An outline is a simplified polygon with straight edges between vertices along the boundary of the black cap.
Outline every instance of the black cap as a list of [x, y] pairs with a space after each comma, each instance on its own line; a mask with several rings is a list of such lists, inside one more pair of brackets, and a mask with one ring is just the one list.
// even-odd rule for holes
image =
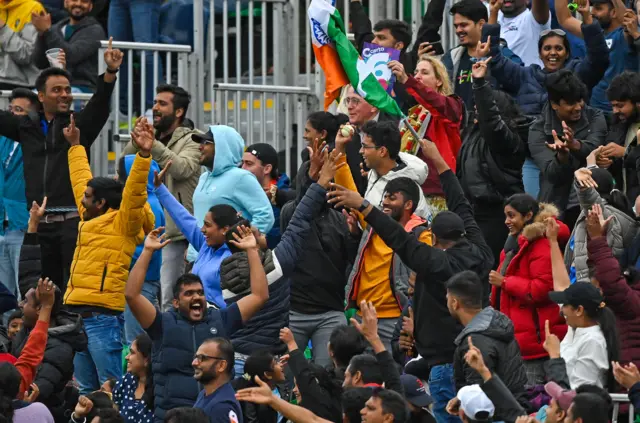
[[400, 376], [406, 400], [415, 406], [421, 408], [425, 408], [432, 404], [433, 400], [423, 382], [418, 378], [409, 374], [404, 374]]
[[207, 141], [214, 142], [214, 138], [212, 133], [209, 129], [207, 132], [203, 134], [197, 133], [192, 134], [192, 140], [196, 142], [201, 143], [204, 141]]
[[274, 169], [278, 169], [278, 155], [275, 149], [271, 145], [264, 143], [258, 143], [248, 146], [245, 151], [252, 154], [261, 161], [263, 165], [271, 164]]
[[593, 4], [609, 4], [613, 5], [613, 4], [612, 0], [590, 0], [590, 3]]
[[464, 236], [466, 232], [464, 222], [460, 216], [450, 211], [442, 211], [437, 214], [433, 220], [431, 225], [432, 233], [438, 238], [454, 241]]
[[576, 307], [580, 306], [592, 308], [600, 308], [604, 307], [604, 299], [598, 288], [587, 282], [575, 282], [568, 288], [563, 291], [550, 292], [549, 297], [552, 301], [558, 304], [568, 304]]

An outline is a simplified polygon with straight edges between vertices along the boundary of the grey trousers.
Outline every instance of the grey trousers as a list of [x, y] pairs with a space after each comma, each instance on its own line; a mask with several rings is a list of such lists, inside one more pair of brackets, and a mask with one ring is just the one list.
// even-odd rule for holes
[[170, 311], [172, 308], [173, 292], [173, 288], [178, 278], [184, 273], [185, 269], [184, 255], [189, 243], [185, 239], [178, 241], [173, 241], [162, 249], [162, 260], [160, 280], [161, 289], [160, 298], [161, 311]]
[[298, 347], [303, 351], [306, 347], [310, 339], [312, 343], [313, 361], [315, 364], [324, 367], [332, 363], [327, 348], [331, 334], [336, 327], [347, 324], [345, 314], [340, 311], [331, 311], [319, 314], [304, 314], [290, 311], [289, 322], [289, 326], [293, 334]]
[[[392, 354], [391, 342], [396, 324], [399, 318], [378, 318], [378, 334], [387, 351]], [[356, 313], [354, 316], [358, 322], [362, 323], [362, 318]]]

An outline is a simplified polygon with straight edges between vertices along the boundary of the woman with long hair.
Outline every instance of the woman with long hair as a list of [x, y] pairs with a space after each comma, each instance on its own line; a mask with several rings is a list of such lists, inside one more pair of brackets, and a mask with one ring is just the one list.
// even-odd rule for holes
[[[460, 128], [463, 122], [464, 106], [462, 99], [454, 94], [445, 66], [440, 60], [432, 56], [425, 55], [419, 58], [413, 77], [407, 74], [402, 63], [395, 61], [390, 62], [389, 66], [397, 79], [397, 83], [402, 84], [418, 104], [408, 110], [410, 119], [414, 123], [418, 133], [424, 133], [427, 138], [435, 143], [440, 153], [451, 169], [456, 169], [456, 158], [461, 146]], [[445, 208], [444, 195], [435, 166], [419, 150], [415, 150], [419, 140], [413, 140], [410, 131], [404, 130], [401, 151], [412, 152], [417, 151], [417, 156], [427, 163], [429, 170], [426, 181], [422, 185], [422, 189], [429, 205], [435, 210], [441, 210]]]
[[[599, 289], [591, 283], [584, 283], [578, 282], [563, 291], [556, 291], [549, 294], [550, 299], [562, 307], [562, 313], [570, 329], [558, 347], [557, 341], [553, 340], [547, 344], [547, 349], [552, 359], [562, 358], [565, 363], [566, 371], [571, 389], [575, 389], [584, 384], [593, 384], [606, 389], [612, 390], [615, 384], [610, 362], [620, 360], [620, 349], [615, 317], [613, 313], [606, 305]], [[550, 325], [547, 320], [546, 326]]]
[[21, 374], [15, 366], [8, 362], [4, 362], [0, 364], [0, 423], [27, 423], [35, 421], [46, 423], [53, 423], [54, 419], [47, 407], [40, 403], [35, 402], [30, 404], [22, 401], [17, 400], [22, 379]]
[[145, 332], [136, 337], [130, 347], [129, 353], [126, 357], [127, 365], [127, 372], [120, 381], [117, 382], [113, 395], [113, 400], [118, 407], [126, 423], [152, 423], [154, 419], [153, 414], [154, 401], [153, 388], [152, 363], [151, 357], [152, 349], [152, 342], [150, 338]]
[[[506, 200], [504, 208], [505, 222], [509, 232], [505, 245], [500, 257], [500, 263], [497, 270], [490, 273], [489, 281], [492, 286], [491, 302], [493, 307], [506, 315], [513, 321], [516, 339], [519, 345], [527, 372], [528, 387], [543, 384], [545, 377], [544, 362], [549, 358], [543, 346], [545, 339], [545, 321], [550, 321], [550, 331], [562, 340], [567, 330], [566, 324], [560, 316], [558, 306], [551, 301], [548, 294], [554, 290], [552, 272], [550, 243], [545, 234], [545, 219], [550, 218], [557, 219], [558, 212], [555, 206], [538, 202], [528, 194], [515, 194]], [[559, 226], [559, 239], [562, 246], [570, 236], [568, 228], [563, 222], [557, 222]]]

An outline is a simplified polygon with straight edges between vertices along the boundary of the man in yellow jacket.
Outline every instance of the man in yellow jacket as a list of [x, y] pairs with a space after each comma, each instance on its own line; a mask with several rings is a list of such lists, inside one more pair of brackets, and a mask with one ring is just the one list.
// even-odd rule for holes
[[154, 215], [147, 203], [147, 183], [151, 160], [152, 143], [142, 138], [139, 152], [136, 157], [124, 189], [120, 183], [110, 178], [92, 176], [85, 148], [80, 143], [80, 132], [71, 116], [70, 125], [62, 131], [71, 146], [68, 152], [70, 179], [81, 220], [79, 225], [77, 242], [64, 301], [71, 311], [79, 313], [83, 318], [89, 345], [87, 350], [76, 354], [74, 359], [75, 375], [83, 395], [98, 389], [110, 377], [120, 378], [122, 374], [122, 360], [121, 321], [125, 303], [124, 290], [135, 247], [144, 240], [145, 234], [154, 229]]

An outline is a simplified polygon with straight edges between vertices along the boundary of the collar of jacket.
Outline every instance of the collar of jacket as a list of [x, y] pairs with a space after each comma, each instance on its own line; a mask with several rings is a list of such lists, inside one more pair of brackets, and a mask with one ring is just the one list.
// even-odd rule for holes
[[541, 238], [545, 236], [546, 226], [545, 222], [546, 218], [552, 217], [557, 218], [560, 213], [555, 205], [547, 203], [540, 203], [540, 208], [538, 213], [535, 217], [533, 222], [525, 226], [522, 231], [521, 235], [519, 238], [519, 243], [521, 244], [526, 241], [531, 242]]

